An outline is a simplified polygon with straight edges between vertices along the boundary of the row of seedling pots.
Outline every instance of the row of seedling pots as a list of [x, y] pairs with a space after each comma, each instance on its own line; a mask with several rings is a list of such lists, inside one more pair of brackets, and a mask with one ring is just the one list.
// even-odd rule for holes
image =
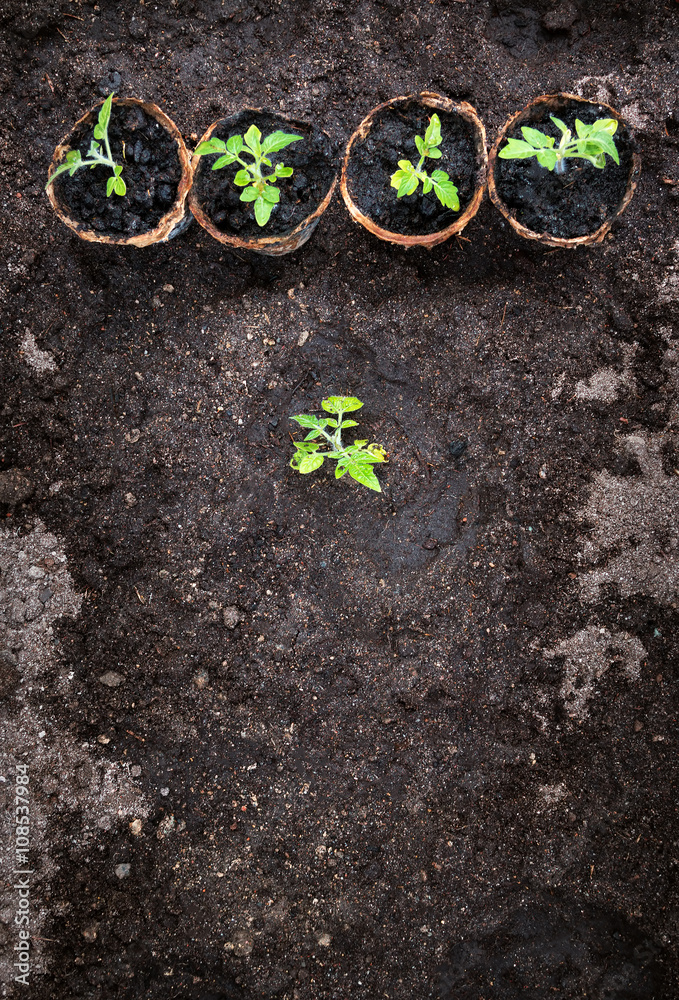
[[[391, 99], [372, 110], [350, 138], [342, 163], [340, 188], [351, 217], [380, 239], [401, 245], [432, 247], [461, 232], [477, 213], [487, 187], [490, 199], [520, 236], [559, 248], [600, 242], [632, 198], [640, 172], [640, 159], [628, 127], [613, 108], [568, 94], [542, 95], [508, 120], [487, 155], [485, 127], [472, 105], [428, 92]], [[80, 119], [54, 152], [47, 187], [50, 203], [64, 223], [85, 240], [140, 247], [174, 238], [195, 218], [216, 240], [234, 247], [275, 255], [292, 252], [306, 242], [329, 204], [338, 180], [338, 157], [330, 137], [317, 126], [260, 110], [245, 110], [212, 124], [191, 155], [174, 123], [153, 103], [110, 97]]]

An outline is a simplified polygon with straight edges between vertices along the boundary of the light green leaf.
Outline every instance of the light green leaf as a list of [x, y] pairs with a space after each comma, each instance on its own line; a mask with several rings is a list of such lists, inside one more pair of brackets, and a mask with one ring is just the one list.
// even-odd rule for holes
[[[113, 96], [113, 91], [103, 103], [100, 109], [98, 117], [98, 124], [95, 128], [94, 133], [96, 138], [103, 138], [108, 126], [110, 118]], [[97, 135], [97, 130], [99, 127], [101, 134]]]
[[248, 171], [244, 169], [239, 169], [234, 178], [234, 183], [238, 186], [244, 187], [252, 182], [252, 176]]
[[[348, 419], [343, 421], [342, 427], [345, 428], [356, 426], [358, 426], [358, 422], [352, 419]], [[329, 421], [331, 426], [336, 426], [336, 421]]]
[[423, 194], [429, 193], [432, 189], [433, 185], [433, 181], [429, 176], [425, 176], [422, 183], [423, 185]]
[[591, 126], [585, 125], [581, 120], [577, 119], [575, 121], [575, 127], [577, 135], [581, 139], [587, 138], [590, 134], [591, 130]]
[[593, 133], [607, 132], [610, 136], [614, 135], [618, 127], [618, 120], [610, 118], [608, 119], [602, 119], [595, 121], [591, 127]]
[[105, 129], [103, 129], [101, 125], [97, 124], [94, 128], [93, 133], [95, 139], [100, 140], [104, 138], [105, 133]]
[[275, 171], [276, 175], [280, 178], [288, 177], [293, 175], [293, 168], [289, 167], [285, 167], [284, 165], [280, 163], [276, 165]]
[[397, 197], [402, 197], [405, 195], [411, 195], [416, 191], [419, 182], [417, 177], [415, 174], [405, 179], [399, 186]]
[[348, 470], [348, 464], [341, 465], [343, 464], [338, 464], [336, 468], [335, 478], [338, 479], [345, 475]]
[[212, 165], [212, 169], [213, 171], [221, 169], [226, 166], [234, 162], [235, 156], [227, 153], [219, 157]]
[[535, 129], [525, 126], [524, 125], [521, 129], [522, 134], [529, 145], [536, 149], [540, 149], [550, 145], [549, 139], [551, 138], [551, 143], [553, 146], [554, 139], [549, 137]]
[[264, 226], [269, 220], [273, 205], [269, 202], [265, 201], [263, 197], [258, 197], [254, 204], [255, 219], [260, 227]]
[[119, 176], [115, 178], [114, 189], [115, 193], [120, 196], [125, 195], [126, 191], [126, 185], [123, 179]]
[[235, 157], [240, 153], [243, 148], [244, 143], [241, 135], [234, 135], [229, 137], [226, 143], [226, 151]]
[[261, 145], [261, 150], [263, 154], [273, 153], [278, 151], [297, 141], [301, 141], [303, 137], [298, 135], [284, 133], [283, 131], [277, 130], [265, 138]]
[[261, 138], [261, 132], [255, 125], [251, 125], [245, 134], [244, 139], [245, 145], [259, 157], [261, 150], [260, 140]]
[[551, 149], [543, 149], [538, 151], [536, 155], [538, 163], [543, 167], [551, 171], [554, 169], [557, 161], [557, 154], [555, 150]]
[[321, 404], [324, 410], [328, 412], [335, 413], [351, 412], [360, 409], [364, 405], [357, 397], [336, 396], [332, 396], [323, 400]]
[[568, 126], [560, 119], [554, 116], [550, 115], [551, 121], [561, 130], [562, 134], [569, 131]]
[[239, 200], [243, 202], [255, 202], [260, 196], [258, 190], [253, 186], [251, 186], [246, 188], [241, 192]]
[[222, 139], [212, 138], [200, 143], [196, 148], [195, 153], [200, 156], [215, 153], [222, 153], [226, 151], [226, 145]]
[[417, 150], [420, 156], [426, 155], [426, 147], [425, 142], [420, 136], [416, 135], [414, 140], [416, 145]]
[[115, 176], [108, 177], [107, 186], [107, 197], [110, 197], [113, 192], [116, 180]]
[[349, 475], [356, 481], [365, 486], [377, 492], [381, 492], [381, 487], [377, 478], [370, 465], [359, 463], [354, 463], [348, 466]]
[[425, 133], [425, 144], [430, 147], [440, 145], [441, 141], [441, 125], [439, 116], [435, 113], [431, 116], [429, 124]]
[[305, 456], [299, 464], [298, 471], [302, 474], [309, 474], [322, 466], [324, 459], [323, 455], [319, 454], [312, 454]]
[[528, 143], [514, 138], [507, 138], [507, 144], [498, 153], [499, 158], [513, 159], [524, 158], [529, 158], [535, 155], [535, 148]]
[[91, 157], [95, 157], [101, 154], [101, 145], [93, 140], [91, 140], [87, 155]]
[[440, 202], [446, 207], [458, 212], [460, 207], [457, 187], [450, 181], [447, 173], [443, 171], [433, 171], [431, 177], [435, 192]]
[[432, 148], [428, 150], [427, 155], [430, 159], [431, 158], [435, 159], [443, 157], [441, 151], [437, 148]]
[[290, 419], [295, 421], [303, 427], [317, 427], [321, 422], [319, 418], [314, 415], [304, 414], [291, 416]]
[[268, 184], [264, 189], [262, 193], [263, 198], [268, 202], [273, 205], [278, 203], [280, 199], [280, 193], [278, 189]]

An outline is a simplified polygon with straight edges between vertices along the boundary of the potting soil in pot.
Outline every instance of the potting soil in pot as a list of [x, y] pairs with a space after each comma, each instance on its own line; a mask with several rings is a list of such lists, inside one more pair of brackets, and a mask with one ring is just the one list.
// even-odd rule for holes
[[[627, 128], [620, 124], [613, 138], [620, 157], [619, 166], [607, 155], [605, 169], [599, 169], [586, 160], [570, 158], [565, 161], [567, 165], [565, 174], [557, 174], [540, 166], [535, 159], [516, 160], [496, 159], [495, 175], [498, 193], [508, 207], [514, 210], [516, 219], [529, 229], [565, 238], [581, 236], [594, 232], [616, 212], [625, 193], [632, 163], [632, 142]], [[521, 127], [527, 125], [555, 138], [557, 145], [562, 133], [550, 120], [550, 113], [561, 119], [575, 135], [575, 118], [588, 125], [599, 119], [610, 117], [610, 112], [602, 106], [569, 101], [556, 111], [539, 105], [530, 114], [516, 122], [506, 136], [522, 139]]]
[[[425, 106], [415, 100], [386, 108], [374, 116], [369, 133], [364, 140], [357, 139], [352, 146], [347, 173], [347, 184], [350, 195], [362, 212], [385, 230], [407, 235], [428, 234], [444, 230], [455, 222], [472, 198], [475, 186], [476, 152], [473, 126], [458, 114], [445, 112]], [[398, 168], [398, 160], [409, 159], [416, 168], [420, 158], [415, 143], [416, 134], [423, 137], [434, 112], [441, 118], [441, 159], [426, 158], [422, 168], [430, 174], [434, 170], [444, 170], [458, 189], [460, 210], [455, 212], [443, 206], [433, 191], [423, 195], [421, 184], [414, 194], [397, 198], [396, 188], [391, 187], [391, 177]]]
[[[244, 111], [221, 122], [212, 133], [211, 137], [226, 140], [233, 135], [243, 135], [253, 123], [260, 130], [263, 139], [276, 130], [301, 135], [302, 139], [271, 155], [272, 168], [264, 167], [266, 173], [272, 173], [276, 163], [283, 163], [294, 170], [292, 176], [278, 180], [275, 185], [280, 193], [280, 201], [274, 206], [270, 219], [263, 228], [255, 220], [253, 203], [240, 201], [241, 188], [232, 183], [236, 173], [242, 166], [237, 162], [215, 171], [211, 168], [217, 158], [214, 154], [201, 157], [194, 176], [194, 195], [204, 211], [220, 231], [245, 238], [288, 234], [315, 211], [332, 185], [337, 167], [331, 141], [321, 129], [308, 126], [300, 127], [293, 122], [273, 114]], [[240, 155], [246, 163], [254, 162], [245, 150]]]
[[[131, 236], [153, 230], [163, 216], [169, 212], [175, 200], [181, 177], [181, 168], [177, 142], [158, 121], [138, 106], [123, 106], [113, 103], [108, 132], [113, 159], [123, 167], [122, 177], [127, 188], [125, 196], [106, 195], [107, 180], [113, 174], [107, 166], [81, 168], [72, 177], [67, 173], [60, 175], [54, 183], [55, 192], [60, 202], [66, 206], [71, 217], [82, 222], [85, 228], [92, 229], [104, 235]], [[89, 121], [78, 126], [70, 140], [71, 148], [79, 148], [84, 160], [87, 156], [98, 112], [93, 112]]]

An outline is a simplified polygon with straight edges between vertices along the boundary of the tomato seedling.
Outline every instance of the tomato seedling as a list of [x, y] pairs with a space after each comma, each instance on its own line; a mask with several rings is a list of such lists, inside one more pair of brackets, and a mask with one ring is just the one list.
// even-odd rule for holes
[[580, 119], [575, 119], [576, 138], [562, 120], [550, 114], [550, 119], [561, 132], [560, 142], [555, 146], [555, 137], [548, 136], [536, 129], [524, 126], [520, 129], [525, 139], [507, 138], [507, 144], [498, 153], [499, 157], [505, 159], [525, 159], [535, 157], [541, 166], [558, 174], [565, 174], [567, 158], [580, 158], [590, 161], [597, 169], [603, 169], [606, 165], [606, 153], [619, 165], [619, 155], [612, 137], [617, 130], [618, 122], [614, 119], [600, 119], [587, 126]]
[[[68, 171], [71, 176], [84, 167], [107, 166], [113, 171], [113, 175], [108, 178], [106, 191], [109, 198], [113, 192], [122, 197], [126, 192], [126, 185], [121, 175], [124, 168], [115, 162], [112, 155], [108, 134], [108, 127], [110, 119], [113, 94], [112, 92], [103, 103], [100, 109], [97, 123], [94, 128], [94, 137], [91, 141], [86, 160], [83, 159], [79, 149], [71, 150], [67, 153], [65, 162], [57, 167], [47, 182], [46, 187], [53, 183], [58, 176]], [[103, 141], [106, 153], [102, 152], [101, 144], [95, 140]]]
[[[342, 445], [342, 429], [358, 425], [354, 419], [343, 420], [344, 413], [360, 409], [364, 404], [356, 397], [332, 396], [321, 401], [322, 408], [336, 417], [322, 418], [305, 414], [290, 417], [309, 431], [304, 441], [294, 441], [296, 451], [290, 463], [291, 467], [303, 474], [308, 474], [321, 467], [326, 458], [337, 462], [335, 475], [338, 480], [348, 472], [353, 479], [371, 489], [381, 493], [381, 486], [373, 470], [373, 464], [387, 462], [386, 451], [378, 445], [364, 440], [355, 440], [353, 445]], [[315, 439], [324, 437], [331, 449], [326, 451], [320, 450], [323, 443]]]
[[397, 198], [413, 194], [421, 181], [423, 195], [433, 190], [443, 206], [458, 212], [460, 207], [458, 190], [445, 171], [434, 169], [430, 175], [423, 168], [425, 158], [440, 159], [442, 154], [439, 148], [442, 141], [440, 120], [438, 115], [434, 113], [423, 137], [415, 135], [415, 143], [421, 158], [415, 168], [410, 160], [398, 160], [399, 169], [391, 177], [391, 186], [397, 189]]
[[[232, 135], [227, 141], [217, 138], [212, 138], [199, 144], [195, 151], [197, 155], [221, 154], [212, 166], [212, 170], [219, 170], [235, 162], [239, 163], [242, 169], [238, 170], [233, 179], [234, 185], [244, 188], [239, 199], [244, 202], [253, 202], [256, 222], [263, 227], [269, 221], [274, 205], [280, 201], [280, 191], [275, 185], [279, 179], [293, 176], [293, 169], [280, 162], [273, 167], [269, 154], [279, 151], [296, 141], [300, 141], [303, 137], [278, 130], [270, 134], [262, 141], [260, 130], [253, 123], [243, 135]], [[274, 168], [270, 174], [264, 174], [263, 166]], [[253, 163], [242, 159], [243, 154], [251, 155]]]

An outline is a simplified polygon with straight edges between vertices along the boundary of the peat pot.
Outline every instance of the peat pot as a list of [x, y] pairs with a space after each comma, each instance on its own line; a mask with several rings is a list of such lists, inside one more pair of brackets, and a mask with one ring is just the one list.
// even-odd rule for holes
[[[487, 163], [485, 129], [474, 108], [466, 102], [455, 102], [437, 94], [424, 92], [395, 98], [376, 107], [366, 116], [349, 140], [342, 169], [341, 190], [346, 205], [352, 217], [380, 239], [408, 247], [418, 245], [432, 247], [461, 232], [478, 211], [484, 193]], [[434, 170], [443, 170], [458, 189], [459, 211], [442, 205], [433, 190], [424, 195], [421, 185], [415, 193], [398, 198], [396, 189], [391, 186], [391, 177], [398, 168], [398, 160], [407, 159], [417, 166], [419, 159], [414, 137], [424, 137], [431, 117], [435, 112], [441, 120], [441, 158], [424, 160], [423, 169], [430, 174]]]
[[[103, 166], [81, 168], [72, 177], [65, 171], [47, 189], [48, 198], [59, 218], [82, 239], [92, 242], [121, 245], [144, 246], [165, 241], [184, 231], [192, 220], [185, 203], [191, 183], [191, 161], [180, 132], [172, 120], [155, 104], [132, 98], [113, 98], [108, 132], [113, 159], [124, 168], [121, 175], [127, 190], [123, 196], [113, 193], [107, 198], [106, 189], [111, 170]], [[50, 166], [49, 177], [65, 159], [70, 150], [77, 148], [86, 159], [101, 105], [97, 105], [85, 114], [56, 148]]]
[[[525, 238], [538, 241], [549, 246], [566, 248], [601, 242], [615, 220], [627, 207], [637, 186], [641, 165], [630, 131], [613, 107], [566, 93], [540, 96], [510, 118], [501, 131], [489, 155], [488, 189], [491, 200], [517, 233]], [[602, 170], [584, 159], [568, 158], [566, 172], [559, 174], [540, 166], [535, 159], [502, 159], [497, 155], [508, 137], [522, 139], [521, 126], [529, 126], [554, 137], [558, 145], [561, 132], [550, 120], [550, 114], [560, 118], [575, 135], [575, 118], [588, 125], [599, 119], [614, 118], [620, 123], [613, 137], [620, 159], [619, 165], [606, 155], [606, 165]]]
[[[292, 169], [292, 175], [280, 178], [275, 182], [281, 196], [265, 226], [260, 226], [256, 221], [252, 203], [239, 200], [244, 187], [235, 186], [234, 178], [243, 165], [236, 162], [216, 170], [211, 169], [217, 158], [216, 154], [194, 155], [192, 161], [194, 176], [189, 198], [190, 209], [197, 220], [216, 240], [234, 247], [275, 256], [287, 254], [301, 247], [310, 237], [330, 202], [337, 182], [337, 168], [335, 151], [329, 136], [316, 126], [257, 109], [246, 109], [213, 123], [201, 139], [201, 143], [211, 138], [226, 141], [233, 135], [244, 136], [252, 124], [261, 131], [262, 140], [275, 131], [300, 135], [302, 139], [269, 156], [273, 168], [264, 167], [270, 174], [278, 163]], [[240, 154], [245, 163], [253, 163], [255, 159], [246, 152]]]

